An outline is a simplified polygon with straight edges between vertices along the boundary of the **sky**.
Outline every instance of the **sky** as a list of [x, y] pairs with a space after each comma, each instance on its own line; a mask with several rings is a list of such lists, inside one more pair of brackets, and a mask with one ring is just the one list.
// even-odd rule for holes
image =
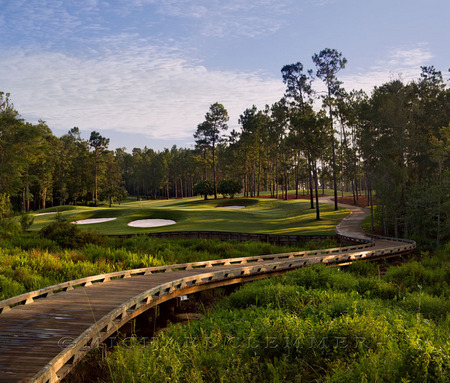
[[[434, 65], [448, 81], [450, 62], [450, 0], [115, 0], [0, 0], [0, 91], [10, 94], [14, 106], [25, 120], [34, 123], [44, 119], [55, 135], [61, 136], [77, 125], [86, 139], [93, 130], [110, 139], [110, 149], [124, 147], [130, 152], [135, 147], [161, 150], [168, 146], [194, 147], [193, 135], [212, 103], [221, 102], [230, 114], [229, 129], [238, 128], [239, 115], [254, 104], [261, 109], [279, 100], [285, 94], [280, 69], [285, 65], [300, 61], [306, 69], [315, 69], [311, 57], [325, 48], [337, 49], [348, 61], [347, 66], [337, 74], [347, 91], [364, 89], [369, 95], [374, 87], [398, 78], [406, 82], [420, 77], [420, 66]], [[321, 89], [320, 80], [315, 80], [316, 88]]]

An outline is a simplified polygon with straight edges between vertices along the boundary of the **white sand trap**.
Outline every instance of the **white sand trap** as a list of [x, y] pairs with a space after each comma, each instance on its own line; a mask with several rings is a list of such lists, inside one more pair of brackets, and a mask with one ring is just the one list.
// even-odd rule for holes
[[39, 213], [34, 216], [48, 215], [51, 214], [55, 214], [58, 212], [46, 212], [42, 213]]
[[128, 223], [128, 226], [142, 228], [156, 227], [176, 224], [176, 221], [167, 219], [141, 219], [143, 220], [138, 220]]
[[117, 218], [113, 217], [115, 218], [105, 218], [87, 219], [81, 220], [72, 222], [72, 223], [77, 224], [92, 224], [106, 222], [111, 221], [117, 219]]
[[245, 208], [245, 206], [233, 205], [229, 206], [219, 206], [216, 208], [225, 209], [240, 209]]

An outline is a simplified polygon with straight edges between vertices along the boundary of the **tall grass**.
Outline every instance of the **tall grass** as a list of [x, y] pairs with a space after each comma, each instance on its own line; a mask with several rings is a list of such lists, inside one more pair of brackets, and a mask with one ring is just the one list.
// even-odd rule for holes
[[[137, 339], [119, 345], [106, 360], [112, 381], [159, 382], [333, 382], [450, 382], [449, 303], [446, 290], [447, 264], [450, 246], [432, 258], [391, 268], [382, 278], [375, 264], [358, 263], [344, 271], [319, 265], [297, 270], [279, 277], [252, 283], [244, 286], [223, 300], [201, 320], [185, 326], [173, 325], [150, 343]], [[420, 290], [414, 285], [421, 282]]]
[[[87, 242], [80, 248], [67, 249], [63, 247], [55, 240], [44, 238], [35, 233], [23, 234], [10, 238], [4, 238], [0, 240], [0, 300], [55, 284], [92, 275], [122, 270], [129, 269], [208, 260], [213, 259], [242, 257], [301, 250], [297, 248], [289, 248], [258, 242], [246, 242], [238, 243], [233, 241], [223, 242], [216, 240], [175, 240], [152, 238], [140, 236], [123, 240], [103, 237], [100, 242], [92, 233], [89, 238], [94, 238], [94, 243]], [[305, 245], [309, 248], [322, 248], [326, 246], [334, 247], [338, 244], [329, 241], [319, 242]], [[58, 240], [62, 238], [62, 244], [66, 240], [60, 236]]]

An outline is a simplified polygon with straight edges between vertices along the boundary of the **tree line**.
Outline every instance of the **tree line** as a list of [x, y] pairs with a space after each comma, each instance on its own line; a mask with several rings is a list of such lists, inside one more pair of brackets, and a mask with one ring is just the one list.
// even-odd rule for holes
[[[306, 195], [316, 213], [316, 219], [320, 219], [318, 199], [325, 189], [333, 189], [336, 210], [338, 195], [350, 190], [355, 203], [363, 194], [374, 210], [374, 224], [386, 234], [402, 237], [433, 238], [437, 244], [450, 236], [450, 167], [450, 94], [441, 72], [432, 67], [421, 67], [421, 77], [407, 83], [397, 78], [375, 88], [369, 96], [361, 90], [346, 92], [337, 74], [346, 67], [347, 60], [335, 49], [325, 49], [311, 57], [314, 69], [307, 69], [299, 62], [283, 66], [281, 76], [286, 88], [284, 97], [259, 111], [255, 105], [243, 111], [238, 120], [241, 129], [228, 131], [229, 116], [225, 106], [217, 102], [211, 105], [194, 132], [195, 145], [193, 149], [174, 147], [158, 151], [148, 148], [135, 148], [129, 153], [123, 148], [108, 150], [109, 140], [97, 132], [92, 132], [89, 140], [83, 140], [77, 127], [61, 137], [55, 137], [44, 121], [32, 124], [23, 120], [13, 106], [8, 94], [0, 93], [0, 194], [9, 196], [16, 208], [25, 211], [63, 204], [97, 204], [100, 199], [110, 203], [123, 200], [127, 194], [140, 198], [179, 198], [201, 194], [217, 198], [218, 194], [233, 195], [239, 190], [249, 197], [258, 197], [264, 190], [274, 197], [288, 198], [288, 190], [295, 190], [295, 198]], [[322, 83], [323, 93], [314, 91], [316, 83]]]

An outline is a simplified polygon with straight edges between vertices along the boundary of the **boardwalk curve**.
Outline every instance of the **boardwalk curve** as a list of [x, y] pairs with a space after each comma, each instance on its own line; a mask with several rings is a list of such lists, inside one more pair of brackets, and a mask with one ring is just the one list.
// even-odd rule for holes
[[[213, 288], [265, 278], [317, 263], [344, 265], [358, 259], [377, 259], [410, 252], [415, 248], [415, 242], [382, 237], [368, 236], [362, 231], [360, 224], [368, 212], [364, 209], [344, 204], [352, 213], [337, 226], [337, 234], [346, 238], [354, 238], [367, 243], [338, 248], [206, 261], [122, 271], [78, 279], [24, 294], [0, 302], [0, 382], [57, 382], [67, 374], [87, 353], [113, 334], [124, 324], [155, 306], [178, 296]], [[329, 199], [321, 202], [330, 203]]]

